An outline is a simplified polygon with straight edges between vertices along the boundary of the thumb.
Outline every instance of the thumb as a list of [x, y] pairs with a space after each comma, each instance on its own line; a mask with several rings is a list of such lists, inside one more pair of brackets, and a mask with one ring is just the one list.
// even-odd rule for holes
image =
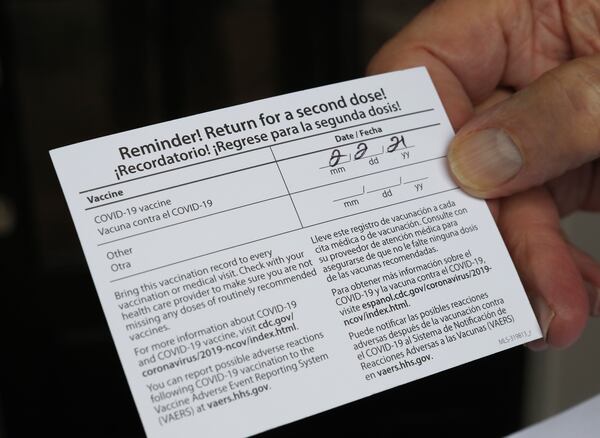
[[545, 74], [526, 88], [493, 107], [477, 115], [460, 130], [450, 146], [448, 157], [451, 169], [459, 183], [465, 190], [476, 196], [490, 198], [506, 196], [541, 184], [598, 157], [600, 153], [600, 55], [571, 61]]

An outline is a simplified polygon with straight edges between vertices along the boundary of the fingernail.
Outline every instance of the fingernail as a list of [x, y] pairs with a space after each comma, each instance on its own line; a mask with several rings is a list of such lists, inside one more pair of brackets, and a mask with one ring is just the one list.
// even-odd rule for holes
[[548, 349], [548, 344], [543, 339], [539, 339], [534, 341], [533, 341], [526, 344], [527, 347], [531, 350], [535, 352], [539, 352], [544, 351]]
[[511, 139], [503, 130], [493, 129], [487, 129], [468, 134], [463, 138], [458, 137], [451, 145], [448, 156], [452, 172], [463, 186], [479, 191], [489, 190], [508, 181], [518, 173], [522, 166], [523, 160], [519, 149]]
[[552, 321], [555, 316], [555, 312], [549, 307], [547, 303], [543, 298], [539, 297], [535, 297], [532, 301], [532, 307], [536, 316], [542, 332], [545, 341], [548, 339], [548, 334], [550, 325]]

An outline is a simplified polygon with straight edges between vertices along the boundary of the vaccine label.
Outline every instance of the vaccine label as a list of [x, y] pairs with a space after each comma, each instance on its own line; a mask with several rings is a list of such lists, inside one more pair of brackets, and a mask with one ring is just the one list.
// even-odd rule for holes
[[425, 68], [416, 68], [312, 89], [150, 126], [53, 150], [51, 155], [143, 424], [148, 437], [245, 436], [275, 427], [541, 337], [540, 330], [503, 242], [485, 203], [465, 195], [450, 178], [445, 155], [454, 132]]

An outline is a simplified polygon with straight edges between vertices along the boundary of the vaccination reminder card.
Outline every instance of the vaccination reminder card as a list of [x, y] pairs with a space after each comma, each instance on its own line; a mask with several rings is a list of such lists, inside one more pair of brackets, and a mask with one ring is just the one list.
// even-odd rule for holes
[[50, 152], [105, 314], [147, 435], [152, 438], [241, 437], [264, 431], [541, 337], [541, 333], [517, 274], [485, 202], [471, 198], [458, 188], [447, 170], [446, 152], [454, 133], [426, 69], [416, 68], [325, 86], [175, 120], [56, 149]]

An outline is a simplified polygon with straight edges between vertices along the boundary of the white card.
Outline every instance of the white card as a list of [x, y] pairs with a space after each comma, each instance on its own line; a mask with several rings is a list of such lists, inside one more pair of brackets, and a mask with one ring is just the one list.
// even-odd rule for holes
[[51, 154], [145, 430], [149, 437], [244, 436], [279, 426], [540, 337], [540, 329], [486, 204], [462, 193], [449, 176], [445, 154], [454, 133], [426, 69], [417, 68], [316, 88], [150, 126], [53, 150]]

